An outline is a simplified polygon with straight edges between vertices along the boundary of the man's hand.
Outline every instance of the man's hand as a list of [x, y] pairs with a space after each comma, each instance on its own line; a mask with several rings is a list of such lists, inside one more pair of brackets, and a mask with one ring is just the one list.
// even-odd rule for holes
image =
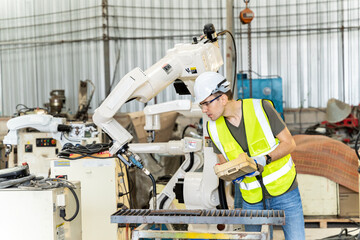
[[246, 177], [253, 177], [257, 176], [261, 174], [259, 171], [253, 171], [255, 172], [248, 173], [232, 181], [234, 184], [237, 183], [241, 183], [242, 180]]
[[258, 156], [254, 157], [250, 157], [255, 160], [256, 163], [262, 165], [262, 167], [266, 166], [266, 156]]

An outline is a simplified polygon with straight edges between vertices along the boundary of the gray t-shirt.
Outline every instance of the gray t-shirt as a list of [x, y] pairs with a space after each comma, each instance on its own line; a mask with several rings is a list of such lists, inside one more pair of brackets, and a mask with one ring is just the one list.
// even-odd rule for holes
[[[272, 104], [267, 101], [263, 101], [263, 106], [266, 114], [269, 120], [269, 121], [273, 135], [276, 136], [284, 129], [285, 129], [286, 125], [283, 120], [280, 116], [278, 112], [276, 111], [272, 105]], [[243, 151], [248, 153], [248, 144], [246, 139], [244, 122], [242, 116], [239, 126], [235, 126], [230, 123], [225, 117], [225, 120], [226, 124], [229, 130], [232, 134], [235, 139], [240, 145], [243, 150]], [[296, 178], [296, 176], [292, 185], [287, 192], [288, 192], [294, 189], [298, 186]], [[213, 145], [213, 149], [216, 154], [221, 154], [221, 153], [214, 143]], [[271, 198], [270, 194], [265, 191], [264, 196], [266, 198]]]

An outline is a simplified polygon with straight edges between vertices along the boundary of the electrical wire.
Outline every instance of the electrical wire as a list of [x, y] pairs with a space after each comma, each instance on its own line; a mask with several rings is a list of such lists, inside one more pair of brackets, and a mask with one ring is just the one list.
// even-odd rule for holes
[[[63, 210], [64, 212], [64, 216], [60, 216], [64, 219], [62, 220], [69, 222], [75, 219], [77, 216], [79, 212], [80, 206], [78, 197], [76, 193], [73, 189], [73, 188], [70, 187], [66, 185], [64, 185], [64, 187], [68, 188], [73, 195], [75, 199], [76, 205], [76, 209], [72, 217], [68, 218], [64, 218], [66, 217], [65, 210], [64, 208]], [[62, 210], [61, 208], [60, 211]]]
[[233, 86], [232, 93], [234, 94], [236, 82], [237, 76], [237, 52], [235, 39], [233, 35], [230, 31], [226, 30], [223, 31], [218, 33], [219, 36], [225, 34], [223, 33], [228, 33], [230, 35], [233, 42], [234, 50], [235, 61], [234, 66], [234, 75], [233, 84], [232, 88]]
[[[103, 152], [108, 151], [111, 146], [111, 144], [104, 143], [88, 144], [84, 146], [82, 145], [77, 145], [75, 146], [71, 144], [68, 143], [63, 146], [63, 150], [59, 152], [57, 156], [61, 158], [67, 159], [70, 160], [75, 160], [87, 157], [102, 159], [114, 158], [112, 157], [102, 157], [96, 156], [93, 154], [97, 154]], [[71, 155], [80, 155], [75, 157]]]
[[[22, 114], [27, 114], [25, 113], [37, 110], [41, 110], [39, 109], [46, 111], [44, 112], [48, 112], [50, 110], [46, 108], [34, 107], [36, 108], [30, 108], [23, 104], [17, 104], [16, 107], [16, 112], [17, 110], [16, 116], [20, 116]], [[22, 106], [22, 108], [20, 108], [18, 107]]]

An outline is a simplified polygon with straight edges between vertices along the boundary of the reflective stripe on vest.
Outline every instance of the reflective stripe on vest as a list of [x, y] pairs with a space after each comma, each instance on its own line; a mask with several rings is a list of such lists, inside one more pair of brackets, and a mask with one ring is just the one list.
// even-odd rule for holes
[[[262, 106], [262, 99], [243, 99], [243, 112], [247, 114], [244, 116], [244, 122], [246, 134], [250, 156], [254, 156], [265, 155], [275, 149], [277, 143], [273, 134], [265, 112]], [[247, 116], [251, 116], [250, 119], [245, 117]], [[254, 121], [255, 118], [258, 121]]]
[[229, 161], [229, 160], [220, 141], [218, 134], [218, 132], [216, 128], [216, 122], [214, 121], [208, 121], [208, 132], [213, 142], [216, 146], [218, 149], [220, 151], [227, 161]]
[[[290, 171], [293, 165], [293, 162], [291, 157], [290, 157], [288, 162], [280, 169], [279, 170], [268, 175], [263, 178], [263, 182], [265, 186], [266, 185], [271, 183], [279, 178], [283, 176]], [[251, 190], [261, 187], [258, 181], [256, 181], [249, 183], [245, 183], [243, 180], [240, 184], [240, 187], [246, 190]]]
[[[272, 132], [270, 125], [267, 118], [265, 117], [265, 113], [264, 113], [261, 101], [263, 101], [260, 99], [253, 99], [253, 102], [256, 116], [263, 130], [263, 132], [269, 145], [270, 145], [270, 150], [261, 154], [265, 155], [270, 152], [274, 150], [277, 146], [277, 144]], [[255, 153], [254, 156], [256, 156]]]

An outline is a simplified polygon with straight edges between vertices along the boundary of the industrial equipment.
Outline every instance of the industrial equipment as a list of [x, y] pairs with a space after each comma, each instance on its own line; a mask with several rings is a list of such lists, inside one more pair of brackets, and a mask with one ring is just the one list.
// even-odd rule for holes
[[58, 90], [52, 90], [50, 93], [51, 99], [50, 97], [49, 102], [50, 114], [51, 114], [55, 116], [60, 116], [61, 112], [61, 111], [65, 106], [66, 101], [65, 94], [65, 90], [61, 89], [56, 89]]
[[[28, 162], [32, 173], [45, 177], [48, 176], [50, 166], [49, 159], [54, 158], [65, 144], [72, 144], [72, 145], [97, 142], [101, 140], [96, 127], [94, 124], [75, 123], [66, 124], [66, 118], [57, 118], [50, 115], [34, 114], [29, 115], [24, 115], [10, 119], [7, 123], [7, 126], [9, 130], [8, 134], [4, 137], [3, 143], [6, 147], [6, 155], [10, 154], [12, 150], [12, 146], [17, 146], [17, 155], [18, 157], [17, 164]], [[13, 167], [15, 165], [14, 160], [9, 162], [9, 167]], [[27, 128], [38, 131], [40, 132], [26, 131]]]
[[[117, 155], [127, 166], [136, 166], [152, 179], [153, 183], [153, 189], [156, 189], [154, 180], [150, 172], [142, 165], [140, 157], [136, 154], [130, 151], [128, 143], [132, 140], [132, 137], [113, 117], [125, 102], [132, 99], [136, 99], [142, 102], [148, 102], [161, 91], [177, 79], [182, 80], [191, 94], [193, 90], [194, 81], [199, 74], [206, 71], [216, 71], [222, 66], [223, 62], [220, 50], [217, 41], [217, 36], [213, 24], [207, 24], [204, 28], [204, 36], [190, 44], [178, 44], [172, 49], [168, 50], [167, 55], [162, 59], [144, 72], [140, 68], [135, 68], [123, 77], [114, 89], [95, 112], [93, 116], [93, 122], [111, 137], [113, 143], [109, 153]], [[204, 145], [204, 154], [206, 158], [203, 173], [192, 173], [185, 179], [183, 188], [185, 204], [194, 208], [214, 208], [219, 204], [217, 188], [218, 186], [218, 180], [212, 168], [218, 160], [215, 154], [214, 154], [210, 145]], [[155, 209], [157, 205], [155, 199], [153, 199]], [[204, 135], [207, 135], [206, 130]]]
[[254, 16], [254, 12], [250, 9], [248, 8], [248, 4], [250, 0], [244, 0], [244, 1], [246, 5], [245, 9], [244, 9], [241, 11], [239, 16], [240, 20], [243, 24], [247, 24], [251, 23], [252, 19], [253, 21]]
[[50, 162], [51, 168], [51, 177], [62, 178], [72, 181], [81, 181], [81, 187], [82, 238], [88, 240], [95, 240], [99, 239], [118, 240], [118, 229], [116, 224], [111, 224], [108, 217], [123, 206], [130, 207], [127, 195], [129, 192], [126, 170], [121, 167], [117, 158], [105, 158], [104, 155], [101, 159], [95, 158], [82, 158], [75, 160], [59, 159], [54, 159]]
[[[65, 107], [66, 99], [65, 94], [65, 90], [61, 89], [52, 90], [50, 93], [49, 103], [45, 103], [44, 105], [48, 110], [49, 114], [55, 117], [62, 117], [72, 121], [88, 121], [88, 111], [93, 95], [95, 91], [95, 86], [91, 80], [87, 80], [83, 81], [80, 80], [79, 84], [78, 97], [78, 108], [76, 114], [72, 115], [67, 112], [61, 112]], [[87, 96], [88, 88], [89, 83], [93, 87], [89, 97]]]
[[[283, 118], [283, 101], [282, 82], [282, 78], [278, 76], [262, 76], [257, 73], [257, 77], [252, 79], [252, 88], [254, 89], [252, 92], [252, 98], [267, 99], [271, 100], [274, 104], [275, 108], [281, 115]], [[238, 97], [243, 99], [247, 98], [251, 98], [250, 87], [250, 81], [248, 72], [242, 72], [237, 75]]]
[[[0, 239], [15, 240], [21, 239], [36, 240], [40, 239], [53, 240], [77, 240], [82, 239], [81, 234], [81, 212], [71, 221], [67, 221], [60, 215], [66, 209], [66, 217], [71, 217], [79, 206], [77, 205], [76, 200], [70, 190], [65, 187], [61, 187], [45, 189], [39, 187], [25, 186], [21, 188], [9, 188], [0, 190], [0, 210], [1, 214], [0, 223], [1, 228], [0, 235]], [[80, 199], [80, 184], [74, 182], [75, 189], [73, 190]]]

